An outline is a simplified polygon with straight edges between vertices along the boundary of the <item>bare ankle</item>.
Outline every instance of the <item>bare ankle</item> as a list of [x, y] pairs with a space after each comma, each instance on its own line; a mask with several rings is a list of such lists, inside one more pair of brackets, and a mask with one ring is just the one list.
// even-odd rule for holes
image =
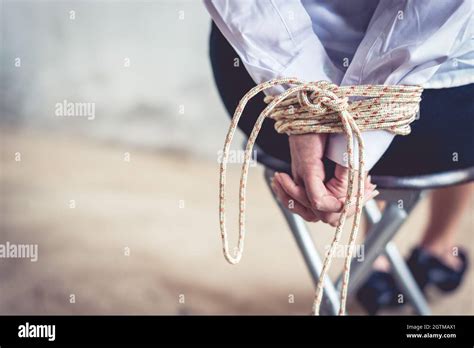
[[453, 246], [451, 243], [443, 242], [445, 243], [438, 242], [434, 243], [425, 243], [420, 246], [432, 255], [436, 257], [449, 267], [457, 269], [461, 267], [462, 263], [458, 256], [457, 252], [458, 248]]
[[390, 269], [390, 264], [388, 260], [385, 256], [381, 255], [382, 256], [377, 257], [373, 264], [373, 268], [376, 270], [384, 272], [388, 272]]

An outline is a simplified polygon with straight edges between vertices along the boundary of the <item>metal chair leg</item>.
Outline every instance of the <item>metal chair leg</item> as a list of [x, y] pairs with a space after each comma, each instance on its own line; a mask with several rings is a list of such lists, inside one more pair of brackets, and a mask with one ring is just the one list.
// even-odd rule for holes
[[424, 315], [430, 314], [430, 309], [424, 296], [395, 245], [391, 240], [399, 229], [409, 214], [416, 205], [422, 195], [422, 191], [405, 191], [401, 194], [396, 192], [385, 192], [384, 196], [389, 202], [383, 214], [379, 210], [374, 200], [366, 204], [365, 210], [369, 223], [372, 227], [366, 240], [365, 245], [365, 257], [363, 263], [355, 263], [351, 276], [350, 291], [352, 292], [356, 291], [370, 274], [372, 269], [372, 265], [378, 255], [384, 252], [392, 265], [393, 273], [396, 281], [401, 290], [405, 293], [414, 307], [417, 314]]
[[[298, 246], [303, 256], [313, 281], [315, 287], [317, 283], [322, 269], [322, 261], [316, 249], [313, 241], [305, 223], [304, 220], [284, 207], [277, 201], [280, 208], [283, 213]], [[323, 301], [321, 307], [321, 314], [332, 315], [336, 315], [339, 310], [339, 298], [338, 293], [333, 283], [329, 279], [325, 279]], [[270, 186], [274, 172], [268, 169], [265, 169], [265, 178], [268, 185]]]
[[364, 257], [363, 262], [359, 262], [356, 258], [352, 261], [349, 288], [349, 292], [352, 293], [356, 291], [364, 282], [370, 274], [372, 270], [372, 265], [376, 258], [383, 252], [387, 243], [390, 242], [405, 220], [407, 216], [407, 212], [403, 209], [399, 209], [396, 204], [391, 203], [386, 208], [380, 220], [371, 228], [367, 237], [364, 243]]

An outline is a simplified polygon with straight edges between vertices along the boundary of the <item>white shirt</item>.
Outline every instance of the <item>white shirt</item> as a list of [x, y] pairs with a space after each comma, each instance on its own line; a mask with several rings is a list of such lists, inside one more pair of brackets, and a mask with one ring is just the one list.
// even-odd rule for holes
[[[328, 80], [339, 85], [380, 84], [399, 84], [420, 85], [426, 88], [446, 88], [474, 83], [473, 0], [301, 0], [203, 0], [214, 21], [241, 58], [248, 72], [257, 84], [278, 77], [295, 77], [308, 81]], [[385, 131], [368, 131], [363, 133], [366, 150], [366, 170], [370, 169], [384, 153], [393, 139], [393, 135]], [[347, 143], [343, 134], [330, 135], [325, 155], [339, 164], [348, 166], [345, 156]], [[274, 89], [269, 93], [280, 93], [283, 89]]]

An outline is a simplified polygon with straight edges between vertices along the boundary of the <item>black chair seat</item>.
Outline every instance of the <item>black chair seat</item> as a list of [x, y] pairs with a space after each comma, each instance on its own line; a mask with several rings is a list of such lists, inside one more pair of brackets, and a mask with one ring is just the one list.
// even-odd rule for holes
[[[463, 169], [459, 169], [446, 172], [436, 173], [423, 175], [399, 177], [395, 176], [372, 176], [372, 182], [377, 185], [379, 189], [417, 189], [419, 190], [445, 187], [474, 181], [474, 167]], [[290, 164], [267, 154], [255, 144], [254, 149], [257, 162], [274, 171], [281, 172], [285, 172], [291, 175], [291, 168]]]
[[268, 154], [262, 150], [259, 146], [255, 144], [253, 151], [253, 156], [251, 157], [256, 157], [257, 162], [261, 164], [265, 167], [270, 169], [276, 172], [283, 172], [287, 173], [291, 175], [291, 165], [287, 162], [274, 157]]
[[431, 189], [444, 187], [461, 184], [474, 181], [474, 167], [463, 169], [458, 169], [446, 172], [435, 173], [422, 175], [401, 177], [391, 176], [372, 176], [372, 182], [376, 184], [378, 188], [389, 189], [417, 189], [421, 190], [426, 189]]

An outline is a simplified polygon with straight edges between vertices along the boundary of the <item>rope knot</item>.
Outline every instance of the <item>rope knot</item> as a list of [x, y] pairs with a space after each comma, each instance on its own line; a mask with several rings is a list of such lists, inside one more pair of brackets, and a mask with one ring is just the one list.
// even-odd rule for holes
[[348, 109], [349, 106], [347, 97], [338, 97], [333, 91], [338, 89], [336, 85], [327, 81], [320, 81], [308, 84], [304, 89], [300, 90], [297, 95], [300, 106], [319, 113], [327, 113], [328, 111], [341, 112]]

